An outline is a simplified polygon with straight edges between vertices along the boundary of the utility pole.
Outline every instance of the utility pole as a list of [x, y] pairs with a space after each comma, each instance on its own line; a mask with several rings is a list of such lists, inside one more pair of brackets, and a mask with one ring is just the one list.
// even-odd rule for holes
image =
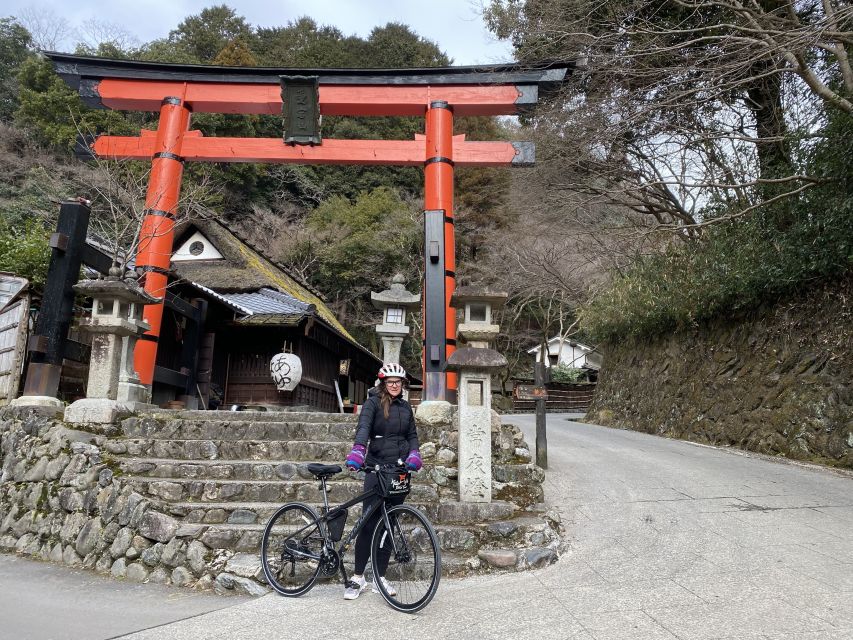
[[[537, 393], [535, 408], [536, 416], [536, 464], [543, 469], [547, 469], [546, 408], [546, 396], [543, 391], [542, 393]], [[546, 369], [544, 361], [540, 361], [534, 364], [534, 383], [536, 390], [545, 389], [546, 377]]]

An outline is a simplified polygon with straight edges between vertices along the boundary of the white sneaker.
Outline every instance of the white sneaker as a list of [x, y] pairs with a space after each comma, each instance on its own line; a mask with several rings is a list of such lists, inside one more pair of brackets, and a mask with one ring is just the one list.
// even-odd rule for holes
[[354, 600], [364, 591], [367, 585], [364, 576], [353, 576], [351, 580], [347, 582], [344, 595], [344, 599], [349, 600]]
[[[379, 578], [386, 592], [389, 596], [394, 597], [397, 595], [397, 591], [389, 581], [383, 576]], [[378, 587], [374, 584], [373, 591], [379, 593]]]

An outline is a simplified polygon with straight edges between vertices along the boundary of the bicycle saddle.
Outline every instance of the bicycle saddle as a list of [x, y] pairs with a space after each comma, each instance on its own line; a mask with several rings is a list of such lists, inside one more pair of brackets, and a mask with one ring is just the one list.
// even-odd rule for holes
[[311, 463], [307, 465], [308, 471], [319, 479], [332, 476], [341, 472], [342, 470], [341, 466], [337, 465], [330, 465], [315, 463]]

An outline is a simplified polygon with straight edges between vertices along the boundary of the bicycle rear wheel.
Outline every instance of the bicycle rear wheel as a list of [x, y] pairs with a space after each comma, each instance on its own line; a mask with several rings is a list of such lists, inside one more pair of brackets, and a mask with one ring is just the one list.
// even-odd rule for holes
[[[431, 601], [437, 590], [441, 572], [441, 555], [438, 541], [431, 524], [421, 512], [412, 507], [401, 505], [388, 509], [390, 532], [386, 526], [384, 519], [380, 520], [374, 532], [371, 547], [371, 555], [375, 587], [390, 606], [399, 611], [413, 613], [423, 608]], [[381, 575], [387, 582], [380, 580]]]
[[270, 586], [284, 596], [300, 596], [312, 588], [320, 571], [324, 540], [319, 523], [319, 517], [311, 507], [302, 503], [289, 503], [278, 509], [268, 522], [263, 535], [261, 546], [261, 555], [263, 571]]

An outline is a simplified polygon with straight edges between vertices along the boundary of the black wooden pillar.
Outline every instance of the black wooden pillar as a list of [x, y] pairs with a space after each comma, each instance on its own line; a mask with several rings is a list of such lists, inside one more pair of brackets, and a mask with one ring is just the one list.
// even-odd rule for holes
[[[191, 304], [195, 311], [192, 317], [187, 317], [186, 322], [187, 328], [184, 338], [181, 357], [181, 373], [186, 375], [185, 394], [178, 399], [183, 400], [187, 409], [199, 409], [200, 392], [197, 387], [198, 375], [198, 362], [202, 339], [204, 333], [208, 302], [203, 299], [197, 298], [192, 300]], [[200, 408], [207, 409], [206, 405]]]
[[424, 293], [424, 334], [423, 357], [424, 372], [423, 401], [448, 400], [445, 368], [447, 355], [446, 350], [445, 322], [446, 318], [445, 271], [445, 239], [444, 235], [445, 217], [445, 210], [425, 210], [424, 215], [425, 244]]
[[52, 251], [45, 288], [34, 333], [30, 338], [28, 348], [31, 354], [23, 392], [25, 396], [43, 396], [54, 397], [58, 394], [63, 357], [80, 357], [69, 352], [67, 335], [72, 321], [74, 297], [73, 286], [78, 280], [86, 244], [86, 237], [90, 215], [90, 207], [80, 202], [74, 201], [61, 203], [57, 229], [50, 239]]

